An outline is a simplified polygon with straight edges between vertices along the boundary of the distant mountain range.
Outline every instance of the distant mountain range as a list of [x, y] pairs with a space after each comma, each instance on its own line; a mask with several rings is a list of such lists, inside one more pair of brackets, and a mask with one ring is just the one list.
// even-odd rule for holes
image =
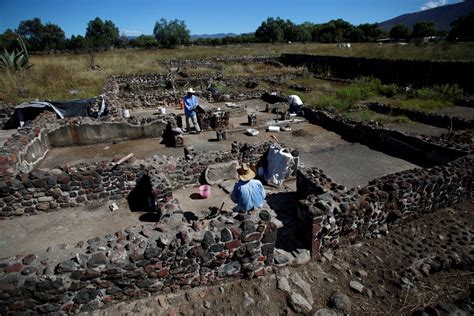
[[[192, 41], [193, 40], [201, 38], [209, 38], [214, 39], [212, 38], [217, 38], [232, 37], [237, 36], [240, 34], [232, 33], [218, 33], [214, 34], [202, 34], [190, 35]], [[136, 35], [132, 36], [125, 36], [127, 39], [132, 40], [136, 39], [139, 36], [134, 36]]]
[[474, 10], [474, 0], [466, 0], [463, 2], [442, 6], [418, 12], [406, 14], [379, 23], [379, 27], [387, 31], [388, 31], [394, 26], [398, 24], [404, 24], [410, 28], [419, 21], [434, 21], [437, 30], [444, 30], [449, 31], [451, 28], [451, 23], [459, 18], [459, 17], [467, 15]]
[[191, 35], [191, 40], [193, 40], [201, 38], [209, 38], [213, 39], [214, 38], [218, 38], [231, 37], [238, 36], [238, 34], [232, 33], [218, 33], [214, 34], [200, 34]]

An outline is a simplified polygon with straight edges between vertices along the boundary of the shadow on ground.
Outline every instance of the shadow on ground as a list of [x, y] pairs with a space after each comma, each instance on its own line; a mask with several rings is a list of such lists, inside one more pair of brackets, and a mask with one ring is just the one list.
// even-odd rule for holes
[[145, 212], [145, 214], [142, 214], [139, 218], [140, 221], [147, 222], [158, 222], [162, 216], [161, 211], [156, 209], [154, 198], [152, 194], [152, 189], [151, 180], [148, 175], [144, 175], [137, 183], [135, 187], [129, 194], [127, 198], [128, 203], [130, 211], [135, 212]]
[[267, 195], [266, 200], [271, 209], [273, 209], [276, 214], [277, 219], [284, 225], [278, 229], [277, 236], [276, 247], [289, 252], [299, 249], [307, 248], [302, 240], [298, 237], [296, 208], [297, 198], [296, 192], [281, 192]]

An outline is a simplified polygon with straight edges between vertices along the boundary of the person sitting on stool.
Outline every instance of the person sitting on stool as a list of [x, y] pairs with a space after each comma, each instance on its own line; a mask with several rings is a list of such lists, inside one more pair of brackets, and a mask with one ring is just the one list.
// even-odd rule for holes
[[244, 163], [241, 167], [237, 169], [238, 174], [240, 179], [234, 186], [233, 190], [231, 194], [231, 200], [238, 205], [236, 207], [234, 210], [237, 211], [249, 212], [257, 209], [262, 208], [266, 195], [264, 188], [262, 184], [259, 180], [253, 179], [255, 177], [255, 173], [248, 165]]
[[195, 92], [192, 88], [189, 88], [186, 95], [184, 96], [183, 100], [184, 106], [184, 110], [186, 122], [186, 128], [187, 132], [190, 132], [190, 125], [189, 120], [191, 119], [197, 134], [199, 134], [201, 131], [199, 124], [198, 125], [196, 110], [197, 106], [199, 105], [198, 100], [195, 95], [194, 96]]

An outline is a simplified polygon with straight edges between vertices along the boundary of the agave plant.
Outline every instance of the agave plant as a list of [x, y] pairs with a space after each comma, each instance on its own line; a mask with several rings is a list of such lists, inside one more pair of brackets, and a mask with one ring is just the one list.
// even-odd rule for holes
[[21, 49], [16, 49], [9, 53], [4, 47], [4, 52], [0, 54], [0, 69], [11, 70], [15, 71], [23, 69], [30, 69], [33, 65], [29, 63], [29, 55], [25, 44], [21, 37], [18, 37], [17, 40]]

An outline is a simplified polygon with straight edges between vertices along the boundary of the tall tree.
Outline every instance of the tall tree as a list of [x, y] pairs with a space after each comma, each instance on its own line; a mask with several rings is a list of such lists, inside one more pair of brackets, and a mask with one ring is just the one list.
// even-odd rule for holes
[[418, 38], [432, 36], [436, 35], [436, 31], [435, 24], [433, 21], [420, 21], [413, 26], [412, 37], [414, 38]]
[[70, 39], [67, 41], [67, 45], [68, 49], [69, 49], [76, 52], [85, 52], [87, 49], [88, 44], [86, 39], [82, 36], [80, 35], [76, 36], [72, 35]]
[[389, 33], [390, 37], [394, 39], [408, 39], [410, 35], [410, 29], [404, 24], [398, 24], [393, 27], [392, 28]]
[[95, 19], [88, 22], [86, 33], [85, 37], [89, 43], [93, 51], [97, 51], [106, 50], [110, 49], [119, 39], [119, 30], [112, 21], [108, 20], [102, 21], [98, 16]]
[[154, 36], [150, 35], [140, 35], [134, 39], [130, 40], [131, 45], [137, 47], [154, 47], [158, 46], [158, 44]]
[[366, 23], [364, 24], [360, 24], [357, 28], [363, 31], [364, 35], [364, 39], [363, 41], [369, 42], [373, 42], [387, 35], [387, 34], [384, 30], [380, 29], [378, 24], [376, 23]]
[[312, 39], [312, 35], [311, 33], [314, 26], [314, 24], [309, 22], [305, 22], [297, 26], [298, 31], [297, 33], [297, 37], [296, 41], [301, 42], [310, 42]]
[[11, 29], [7, 29], [4, 33], [0, 35], [0, 51], [4, 51], [2, 50], [5, 49], [8, 51], [12, 51], [15, 47], [16, 48], [18, 44], [17, 40], [18, 34], [17, 34], [13, 31]]
[[43, 25], [40, 18], [33, 18], [35, 19], [25, 20], [21, 21], [16, 31], [21, 37], [25, 39], [30, 50], [37, 51], [42, 50], [41, 35], [43, 29]]
[[40, 37], [42, 46], [44, 51], [59, 50], [64, 49], [66, 37], [64, 31], [57, 25], [49, 23], [43, 26], [42, 32]]
[[347, 37], [350, 42], [363, 42], [367, 41], [366, 35], [365, 35], [364, 31], [357, 27], [356, 27], [354, 28], [353, 28], [348, 32]]
[[468, 15], [458, 19], [452, 23], [452, 28], [448, 35], [448, 40], [470, 41], [474, 41], [474, 11]]
[[353, 29], [353, 26], [348, 22], [341, 19], [337, 20], [332, 20], [326, 23], [315, 26], [312, 33], [313, 41], [325, 43], [329, 43], [347, 41], [349, 32]]
[[262, 42], [282, 42], [285, 38], [285, 32], [286, 24], [284, 20], [278, 17], [275, 19], [272, 17], [270, 17], [260, 25], [255, 32], [255, 36], [257, 41]]
[[21, 21], [18, 27], [17, 32], [21, 37], [25, 39], [30, 49], [34, 51], [49, 51], [57, 49], [63, 49], [66, 40], [64, 32], [58, 25], [50, 23], [43, 24], [39, 18], [35, 18], [30, 20]]
[[175, 48], [179, 45], [185, 45], [189, 44], [190, 40], [190, 32], [187, 28], [185, 22], [176, 19], [168, 22], [166, 19], [163, 18], [156, 22], [153, 33], [160, 47], [165, 48]]

